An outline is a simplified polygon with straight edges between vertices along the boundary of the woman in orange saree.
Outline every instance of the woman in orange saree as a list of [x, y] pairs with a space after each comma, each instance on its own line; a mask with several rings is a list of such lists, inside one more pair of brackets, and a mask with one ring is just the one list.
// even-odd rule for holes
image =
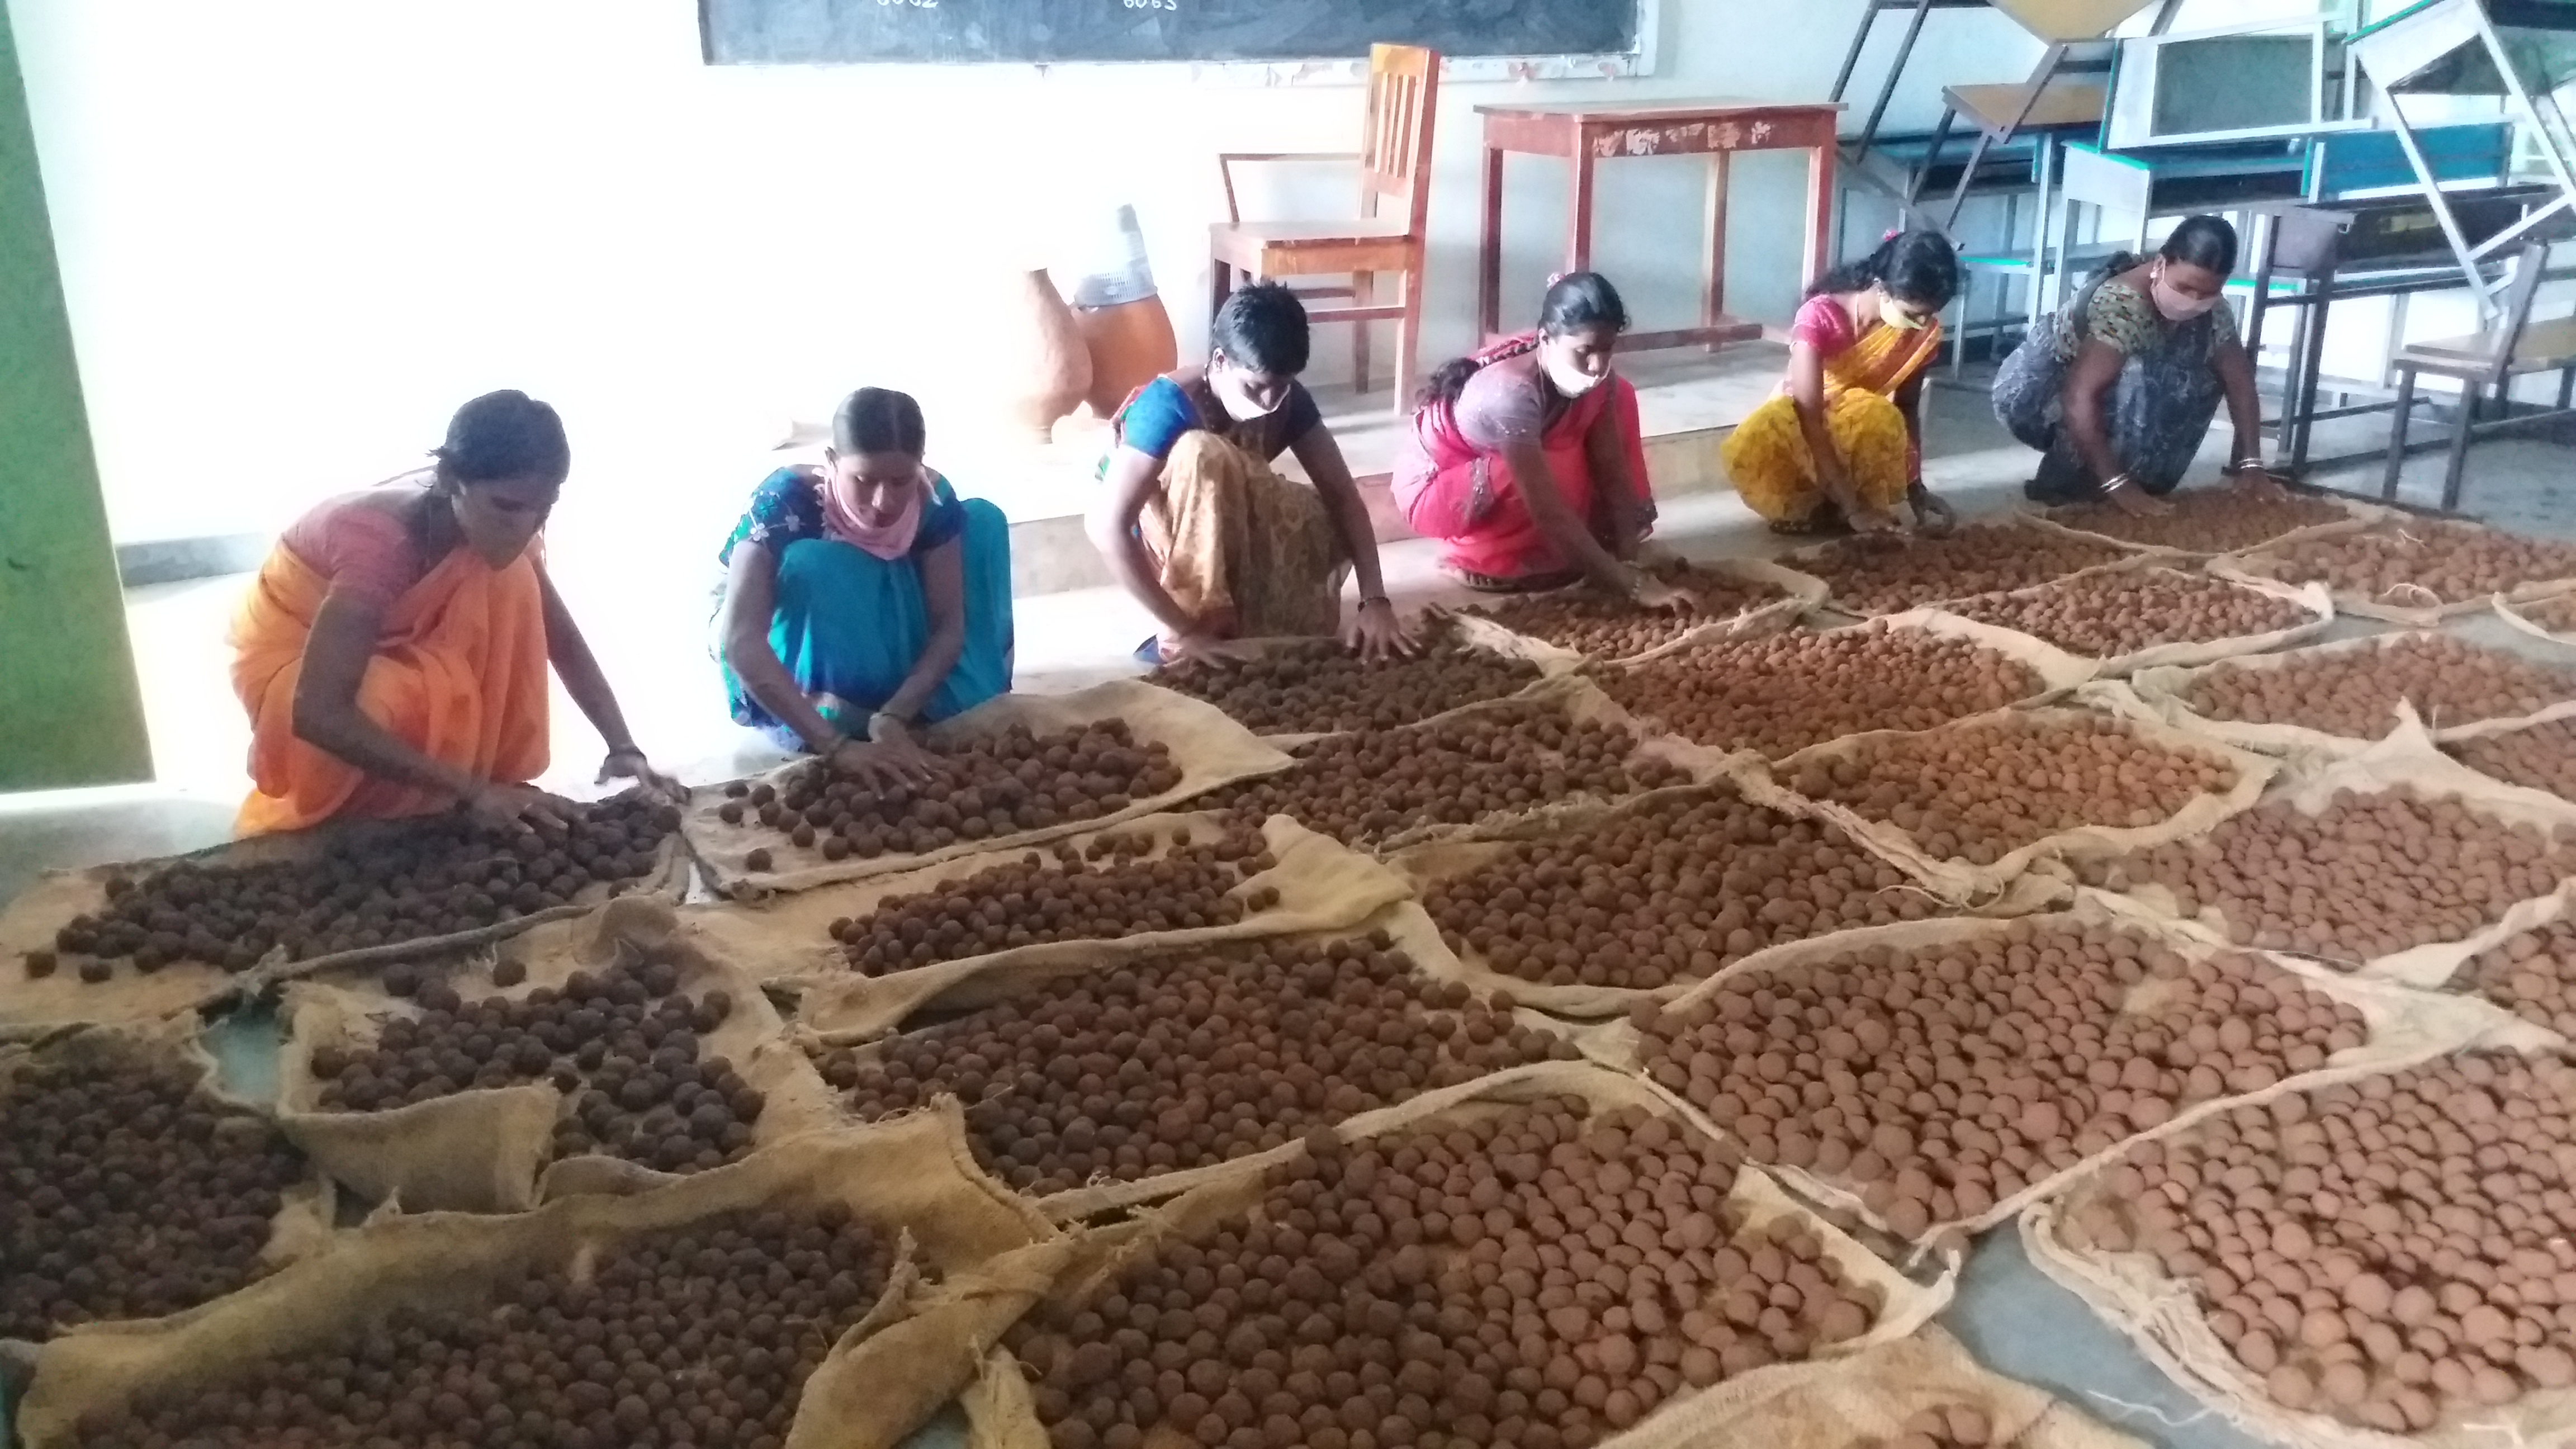
[[1789, 373], [1779, 394], [1750, 414], [1721, 447], [1721, 458], [1741, 498], [1778, 533], [1803, 534], [1897, 529], [1896, 506], [1907, 504], [1917, 529], [1945, 531], [1954, 516], [1922, 483], [1920, 405], [1924, 372], [1939, 352], [1943, 331], [1939, 318], [1957, 291], [1959, 272], [1949, 241], [1934, 232], [1918, 231], [1893, 235], [1872, 255], [1830, 273], [1811, 290], [1792, 325]]
[[667, 789], [636, 746], [597, 662], [544, 570], [539, 535], [569, 469], [569, 446], [555, 410], [517, 391], [479, 396], [456, 413], [432, 469], [324, 502], [288, 529], [266, 562], [232, 624], [234, 688], [251, 716], [253, 790], [236, 820], [240, 835], [299, 829], [340, 817], [401, 817], [461, 806], [496, 820], [538, 826], [560, 823], [561, 803], [525, 784], [549, 763], [548, 664], [609, 745], [600, 780], [624, 776]]

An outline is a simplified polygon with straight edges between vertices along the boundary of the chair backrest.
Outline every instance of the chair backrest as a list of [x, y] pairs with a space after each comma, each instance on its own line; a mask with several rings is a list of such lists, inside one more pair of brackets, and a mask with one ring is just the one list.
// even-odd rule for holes
[[1381, 197], [1402, 198], [1412, 235], [1420, 236], [1425, 231], [1431, 174], [1431, 151], [1441, 57], [1437, 51], [1419, 47], [1382, 44], [1372, 46], [1366, 117], [1361, 147], [1362, 215], [1377, 217]]
[[[2318, 201], [2359, 193], [2422, 184], [2395, 130], [2368, 130], [2321, 137], [2311, 149], [2308, 194]], [[2417, 144], [2436, 183], [2501, 182], [2509, 179], [2514, 127], [2509, 121], [2463, 123], [2423, 127], [2416, 132]]]
[[2544, 240], [2526, 244], [2516, 259], [2513, 279], [2502, 309], [2501, 330], [2488, 335], [2489, 384], [2501, 381], [2508, 375], [2527, 327], [2547, 265], [2550, 244]]

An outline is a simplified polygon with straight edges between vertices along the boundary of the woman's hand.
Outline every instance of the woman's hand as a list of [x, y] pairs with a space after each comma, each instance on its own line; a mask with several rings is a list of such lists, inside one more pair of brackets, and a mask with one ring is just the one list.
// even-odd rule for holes
[[2231, 487], [2242, 495], [2267, 500], [2283, 498], [2286, 493], [2283, 480], [2266, 465], [2257, 460], [2250, 460], [2230, 467], [2227, 471]]
[[483, 820], [520, 832], [542, 831], [556, 835], [565, 832], [574, 807], [558, 797], [528, 785], [488, 783], [475, 788], [461, 799], [465, 808]]
[[656, 770], [638, 747], [629, 745], [611, 749], [607, 754], [594, 783], [605, 785], [615, 779], [631, 779], [641, 785], [648, 793], [667, 800], [677, 801], [685, 797], [685, 789], [674, 779]]
[[1925, 537], [1938, 538], [1947, 536], [1957, 528], [1958, 518], [1954, 508], [1919, 482], [1910, 487], [1908, 501], [1914, 512], [1916, 531]]
[[1661, 581], [1640, 570], [1630, 592], [1631, 600], [1641, 608], [1651, 611], [1681, 613], [1696, 612], [1698, 605], [1697, 597], [1688, 591]]
[[1193, 630], [1172, 637], [1163, 647], [1165, 664], [1193, 662], [1211, 667], [1222, 668], [1249, 659], [1252, 653], [1248, 647], [1201, 631]]
[[832, 770], [874, 791], [913, 786], [930, 778], [929, 756], [907, 740], [898, 746], [846, 737], [829, 752], [828, 763]]
[[2115, 507], [2132, 516], [2143, 517], [2163, 516], [2171, 511], [2171, 505], [2146, 493], [2133, 484], [2124, 482], [2105, 491], [2105, 499]]
[[1846, 520], [1854, 532], [1861, 534], [1897, 534], [1904, 531], [1904, 526], [1891, 510], [1865, 506], [1847, 513]]
[[1410, 656], [1420, 648], [1418, 631], [1398, 616], [1389, 600], [1383, 598], [1363, 599], [1344, 633], [1344, 642], [1366, 662]]

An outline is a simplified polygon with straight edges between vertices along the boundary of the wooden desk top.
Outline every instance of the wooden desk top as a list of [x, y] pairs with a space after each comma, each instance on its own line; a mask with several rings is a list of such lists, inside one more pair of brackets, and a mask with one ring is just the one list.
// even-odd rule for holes
[[[2108, 89], [2101, 83], [2054, 84], [2044, 90], [2020, 129], [2038, 131], [2099, 128], [2105, 113]], [[1962, 119], [2000, 139], [2020, 107], [2027, 87], [2022, 83], [1945, 86], [1943, 97]]]
[[1770, 101], [1723, 97], [1621, 104], [1586, 102], [1509, 103], [1477, 105], [1476, 111], [1484, 115], [1568, 120], [1597, 125], [1644, 125], [1693, 120], [1720, 120], [1761, 113], [1800, 112], [1837, 113], [1846, 108], [1841, 102]]

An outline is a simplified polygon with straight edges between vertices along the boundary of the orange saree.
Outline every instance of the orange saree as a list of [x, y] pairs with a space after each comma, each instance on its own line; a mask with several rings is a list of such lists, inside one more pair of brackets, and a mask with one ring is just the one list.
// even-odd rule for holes
[[[467, 549], [457, 548], [390, 606], [358, 695], [365, 716], [430, 757], [491, 781], [522, 782], [544, 771], [549, 757], [548, 666], [542, 597], [535, 549], [497, 571]], [[233, 684], [253, 722], [250, 770], [255, 786], [235, 822], [238, 835], [301, 829], [341, 816], [394, 817], [435, 812], [454, 803], [437, 792], [376, 778], [293, 735], [293, 702], [307, 639], [330, 582], [282, 544], [273, 550], [232, 623]]]

